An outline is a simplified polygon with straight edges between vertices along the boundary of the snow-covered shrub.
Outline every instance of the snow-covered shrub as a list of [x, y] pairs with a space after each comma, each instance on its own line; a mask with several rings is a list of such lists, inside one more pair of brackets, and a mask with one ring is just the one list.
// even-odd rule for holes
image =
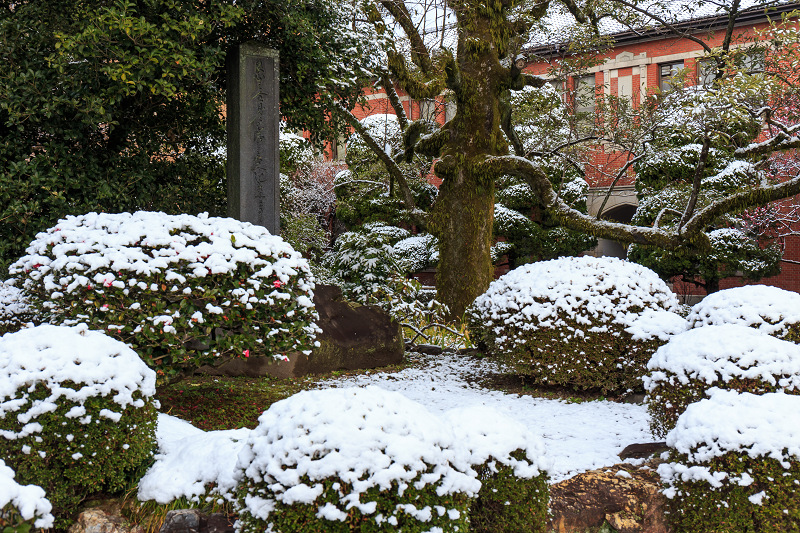
[[9, 280], [5, 281], [0, 281], [0, 336], [8, 332], [15, 332], [34, 319], [34, 313], [21, 290], [16, 285], [16, 280]]
[[685, 411], [687, 406], [704, 398], [707, 390], [714, 387], [758, 394], [769, 392], [784, 391], [791, 394], [800, 394], [800, 346], [770, 336], [748, 327], [730, 324], [693, 329], [675, 336], [665, 345], [659, 348], [647, 365], [650, 375], [644, 378], [645, 388], [648, 394], [648, 407], [651, 417], [651, 429], [655, 435], [663, 436], [674, 427], [679, 415]]
[[687, 318], [691, 327], [695, 328], [709, 325], [736, 324], [753, 328], [773, 336], [796, 343], [800, 342], [800, 294], [775, 287], [763, 285], [749, 285], [722, 290], [707, 296], [693, 307]]
[[30, 527], [43, 528], [53, 527], [54, 518], [51, 513], [52, 506], [45, 496], [44, 489], [35, 485], [19, 485], [15, 480], [15, 472], [0, 459], [0, 526], [4, 533], [27, 532]]
[[64, 527], [80, 502], [92, 493], [118, 491], [124, 488], [151, 458], [155, 445], [156, 408], [154, 400], [156, 375], [129, 347], [99, 331], [90, 331], [84, 324], [73, 327], [45, 325], [7, 334], [0, 338], [0, 456], [16, 473], [17, 482], [42, 486], [53, 507], [57, 527]]
[[709, 392], [710, 397], [689, 406], [667, 437], [667, 445], [671, 447], [669, 462], [659, 466], [658, 471], [666, 487], [664, 492], [669, 499], [667, 516], [676, 533], [717, 532], [784, 532], [800, 530], [800, 397], [781, 393], [769, 393], [760, 395], [715, 389]]
[[546, 471], [547, 465], [542, 462], [545, 452], [543, 442], [532, 435], [518, 422], [502, 415], [493, 409], [484, 407], [471, 407], [452, 410], [447, 413], [447, 421], [452, 425], [457, 440], [461, 445], [460, 452], [466, 451], [468, 455], [463, 458], [459, 457], [464, 469], [475, 473], [482, 484], [477, 498], [470, 507], [470, 531], [474, 533], [514, 533], [522, 531], [533, 533], [544, 533], [548, 520], [549, 485]]
[[413, 236], [405, 229], [380, 223], [365, 224], [363, 230], [344, 233], [336, 241], [333, 252], [328, 256], [330, 268], [339, 279], [345, 296], [349, 299], [363, 304], [380, 305], [400, 322], [414, 321], [418, 318], [426, 318], [431, 321], [442, 320], [447, 313], [445, 306], [436, 300], [424, 297], [421, 285], [417, 281], [406, 277], [412, 272], [430, 265], [438, 258], [437, 239], [427, 234]]
[[[278, 533], [377, 531], [421, 532], [426, 531], [452, 532], [469, 530], [469, 506], [482, 489], [477, 469], [486, 463], [501, 471], [508, 466], [518, 477], [539, 479], [542, 445], [529, 437], [514, 433], [517, 427], [499, 422], [482, 424], [476, 432], [460, 435], [447, 420], [432, 414], [421, 405], [399, 394], [374, 387], [308, 391], [274, 404], [260, 417], [259, 423], [239, 456], [240, 498], [240, 526], [242, 532], [271, 531]], [[546, 490], [533, 505], [537, 507], [546, 496]]]
[[24, 292], [45, 321], [58, 324], [87, 323], [132, 346], [150, 366], [169, 376], [219, 361], [222, 356], [268, 355], [278, 358], [291, 351], [309, 350], [318, 329], [312, 300], [314, 283], [307, 262], [279, 237], [270, 235], [265, 228], [227, 218], [141, 212], [113, 214], [92, 213], [64, 219], [32, 241], [26, 255], [10, 267], [22, 280]]
[[658, 347], [669, 339], [670, 335], [685, 329], [685, 321], [675, 313], [679, 305], [675, 296], [655, 273], [639, 265], [614, 258], [579, 257], [558, 259], [524, 265], [495, 280], [467, 311], [471, 336], [478, 345], [500, 359], [513, 372], [530, 377], [539, 384], [568, 386], [577, 389], [599, 389], [605, 392], [640, 388], [647, 362]]

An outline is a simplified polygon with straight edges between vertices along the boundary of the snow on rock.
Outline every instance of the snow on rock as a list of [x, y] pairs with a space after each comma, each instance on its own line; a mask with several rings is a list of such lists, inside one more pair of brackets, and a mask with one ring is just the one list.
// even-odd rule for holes
[[693, 329], [674, 337], [666, 344], [658, 349], [647, 365], [652, 375], [644, 377], [645, 389], [650, 393], [662, 382], [677, 386], [687, 384], [694, 379], [709, 384], [719, 381], [727, 382], [733, 379], [756, 379], [787, 390], [800, 389], [800, 346], [765, 334], [746, 326], [726, 324]]
[[10, 505], [17, 510], [22, 518], [27, 521], [34, 520], [34, 528], [49, 528], [53, 526], [54, 518], [51, 513], [52, 505], [45, 497], [45, 492], [41, 487], [34, 485], [19, 485], [15, 480], [15, 472], [0, 458], [0, 510]]
[[713, 388], [708, 392], [709, 398], [690, 405], [678, 419], [676, 426], [667, 436], [667, 445], [679, 453], [686, 455], [691, 464], [667, 463], [660, 465], [658, 470], [663, 482], [669, 485], [676, 481], [705, 481], [718, 488], [729, 475], [724, 472], [713, 472], [702, 464], [731, 452], [743, 453], [752, 458], [767, 457], [788, 464], [787, 460], [800, 461], [800, 396], [788, 395], [782, 392], [757, 395]]
[[[41, 426], [35, 422], [37, 417], [55, 410], [57, 402], [62, 398], [81, 405], [90, 397], [107, 396], [123, 409], [129, 405], [142, 406], [143, 401], [134, 399], [134, 392], [139, 392], [145, 397], [152, 397], [155, 393], [156, 373], [146, 366], [134, 351], [125, 344], [109, 337], [102, 332], [89, 330], [85, 323], [74, 327], [44, 325], [7, 334], [0, 338], [0, 400], [0, 417], [14, 413], [23, 425], [21, 430], [25, 435], [41, 431]], [[45, 385], [50, 392], [49, 397], [28, 402], [15, 399], [20, 389], [27, 389], [38, 383]], [[13, 439], [24, 435], [3, 431], [0, 436]], [[75, 389], [60, 385], [68, 381], [78, 385]], [[17, 413], [25, 403], [27, 412]], [[82, 415], [76, 406], [74, 416]]]
[[[592, 327], [606, 321], [618, 324], [626, 328], [635, 327], [642, 314], [641, 310], [673, 311], [678, 309], [677, 298], [654, 272], [637, 264], [610, 257], [597, 258], [586, 256], [562, 258], [523, 265], [513, 270], [491, 283], [487, 291], [476, 299], [473, 308], [478, 315], [520, 329], [530, 329], [536, 321], [542, 326], [555, 328], [570, 327], [565, 318], [573, 319], [580, 325]], [[647, 334], [654, 336], [666, 336], [676, 323], [670, 319], [662, 321], [665, 327], [663, 331], [656, 327], [659, 322], [648, 320]], [[583, 332], [574, 331], [574, 338], [583, 338]], [[642, 334], [646, 329], [640, 328], [637, 333]]]
[[223, 498], [233, 502], [237, 484], [234, 475], [237, 458], [250, 433], [246, 428], [233, 430], [205, 432], [180, 419], [164, 414], [159, 414], [156, 435], [158, 447], [154, 463], [139, 482], [138, 497], [140, 501], [153, 500], [160, 504], [166, 504], [178, 498], [184, 498], [199, 503], [204, 503], [205, 499]]
[[687, 319], [691, 327], [695, 328], [707, 325], [736, 324], [752, 327], [771, 335], [784, 336], [792, 325], [800, 323], [800, 294], [775, 287], [763, 285], [748, 285], [740, 287], [722, 290], [707, 296], [693, 307]]

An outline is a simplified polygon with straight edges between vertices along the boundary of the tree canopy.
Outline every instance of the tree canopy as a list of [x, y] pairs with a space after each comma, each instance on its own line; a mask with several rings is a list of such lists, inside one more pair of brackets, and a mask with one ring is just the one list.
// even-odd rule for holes
[[[514, 126], [511, 95], [528, 87], [542, 87], [548, 80], [525, 73], [517, 59], [534, 31], [547, 31], [548, 9], [555, 9], [556, 2], [530, 2], [514, 0], [487, 3], [476, 0], [458, 0], [441, 7], [444, 19], [414, 13], [415, 5], [396, 0], [378, 0], [365, 6], [366, 14], [380, 28], [401, 28], [406, 37], [386, 49], [386, 67], [378, 78], [395, 107], [403, 133], [403, 149], [393, 159], [374, 143], [372, 147], [398, 185], [398, 194], [417, 221], [438, 237], [440, 244], [438, 279], [439, 298], [450, 306], [452, 316], [459, 316], [475, 297], [486, 289], [492, 277], [491, 252], [497, 183], [512, 176], [527, 184], [541, 212], [564, 227], [621, 242], [701, 254], [711, 251], [710, 231], [719, 217], [800, 193], [800, 178], [791, 176], [775, 183], [758, 182], [742, 190], [728, 190], [707, 202], [698, 202], [707, 155], [696, 159], [687, 200], [677, 221], [670, 226], [621, 224], [592, 217], [570, 206], [548, 175], [547, 163], [535, 153], [526, 151]], [[765, 165], [771, 155], [800, 147], [795, 120], [784, 103], [796, 100], [797, 80], [786, 78], [786, 65], [796, 65], [796, 31], [778, 26], [759, 46], [782, 48], [782, 65], [757, 75], [725, 67], [732, 62], [734, 27], [741, 12], [740, 1], [718, 3], [727, 23], [722, 48], [713, 49], [705, 41], [680, 29], [673, 18], [675, 12], [655, 2], [646, 3], [616, 0], [604, 3], [563, 1], [556, 8], [573, 18], [576, 35], [598, 36], [603, 20], [612, 19], [626, 26], [652, 24], [702, 43], [722, 75], [709, 91], [722, 106], [769, 125], [768, 139], [756, 143], [748, 133], [745, 142], [736, 145], [736, 137], [724, 140], [735, 157], [756, 167]], [[413, 194], [399, 164], [418, 153], [437, 159], [433, 172], [444, 181], [428, 217], [415, 208]], [[400, 86], [414, 99], [429, 99], [447, 91], [456, 105], [455, 116], [440, 128], [426, 121], [407, 121], [393, 87]], [[565, 145], [604, 142], [618, 147], [621, 125], [617, 123], [607, 131], [592, 132]], [[711, 128], [698, 131], [694, 142], [704, 146], [722, 135]], [[350, 114], [350, 124], [367, 138], [368, 134]], [[607, 124], [618, 116], [610, 112], [600, 123]], [[452, 45], [440, 32], [452, 30]], [[438, 32], [433, 39], [428, 31], [433, 24]], [[757, 93], [763, 95], [760, 100], [749, 97]], [[347, 112], [341, 107], [338, 112], [347, 118]]]
[[0, 55], [5, 63], [0, 75], [0, 277], [4, 276], [10, 263], [20, 255], [36, 233], [52, 225], [60, 217], [98, 211], [161, 210], [170, 213], [225, 213], [224, 117], [226, 52], [241, 41], [256, 40], [280, 50], [281, 110], [290, 127], [311, 131], [314, 139], [333, 138], [345, 125], [322, 112], [323, 103], [334, 99], [351, 105], [360, 97], [377, 40], [371, 27], [361, 25], [362, 34], [353, 30], [354, 15], [350, 5], [327, 0], [212, 2], [205, 0], [88, 0], [80, 2], [61, 0], [0, 1]]

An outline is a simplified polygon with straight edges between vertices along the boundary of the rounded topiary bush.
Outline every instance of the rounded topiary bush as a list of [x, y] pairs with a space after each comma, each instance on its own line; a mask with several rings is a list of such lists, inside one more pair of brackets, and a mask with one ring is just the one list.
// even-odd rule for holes
[[54, 522], [54, 518], [51, 513], [52, 506], [45, 496], [44, 490], [40, 487], [33, 485], [19, 485], [15, 480], [15, 472], [0, 459], [0, 530], [4, 533], [29, 531], [31, 527], [42, 528], [51, 528]]
[[800, 395], [800, 346], [770, 336], [748, 327], [733, 325], [722, 325], [694, 329], [675, 336], [665, 345], [659, 348], [647, 365], [650, 374], [644, 378], [648, 407], [651, 417], [651, 429], [656, 436], [663, 436], [674, 427], [679, 415], [691, 404], [704, 398], [707, 390], [714, 387], [758, 394], [780, 391]]
[[749, 285], [719, 291], [707, 296], [693, 307], [687, 319], [691, 327], [695, 328], [710, 325], [735, 324], [751, 327], [773, 336], [800, 344], [800, 294], [775, 287], [763, 285]]
[[639, 265], [614, 258], [577, 257], [559, 259], [523, 265], [494, 281], [486, 292], [475, 300], [467, 313], [470, 335], [479, 346], [498, 358], [513, 372], [530, 378], [538, 384], [567, 386], [576, 389], [598, 389], [603, 392], [622, 392], [641, 388], [641, 376], [645, 374], [645, 365], [656, 349], [672, 335], [685, 329], [685, 321], [676, 313], [679, 303], [664, 282], [652, 271]]
[[223, 356], [265, 355], [283, 358], [288, 351], [309, 351], [318, 328], [312, 300], [314, 284], [307, 262], [279, 237], [270, 235], [265, 228], [227, 218], [141, 212], [113, 214], [89, 214], [60, 220], [56, 226], [36, 236], [25, 256], [10, 267], [22, 280], [25, 294], [45, 321], [58, 324], [87, 323], [132, 346], [147, 363], [161, 374], [172, 375], [222, 361]]
[[303, 392], [272, 405], [259, 419], [259, 423], [239, 456], [240, 479], [239, 524], [242, 532], [310, 533], [314, 532], [390, 531], [423, 532], [438, 526], [444, 532], [467, 531], [470, 498], [479, 492], [480, 481], [454, 468], [450, 461], [454, 440], [452, 432], [422, 406], [396, 393], [369, 387], [365, 389], [335, 389]]
[[0, 281], [0, 336], [6, 333], [17, 331], [27, 324], [34, 320], [34, 315], [33, 310], [26, 300], [21, 290], [16, 285], [16, 280], [9, 280], [7, 281]]
[[658, 471], [666, 487], [664, 492], [669, 499], [667, 517], [676, 533], [716, 532], [725, 533], [753, 532], [776, 533], [800, 530], [800, 397], [781, 393], [769, 393], [762, 395], [715, 389], [710, 392], [710, 398], [690, 405], [667, 437], [667, 444], [671, 449], [668, 462], [659, 466]]
[[[376, 531], [428, 532], [467, 532], [470, 524], [470, 506], [481, 490], [479, 472], [484, 466], [505, 475], [544, 481], [539, 467], [541, 447], [529, 438], [509, 434], [513, 427], [496, 436], [488, 433], [504, 424], [496, 423], [474, 439], [459, 434], [448, 421], [432, 414], [422, 406], [394, 392], [368, 387], [364, 389], [334, 389], [304, 392], [272, 405], [261, 417], [239, 457], [240, 496], [238, 500], [241, 532], [272, 531], [278, 533]], [[539, 486], [538, 500], [529, 504], [537, 508], [546, 498], [546, 487]]]
[[84, 325], [73, 327], [46, 325], [7, 334], [0, 338], [0, 456], [16, 473], [17, 482], [42, 486], [53, 507], [57, 527], [64, 527], [80, 502], [92, 493], [118, 491], [127, 487], [150, 462], [155, 446], [156, 409], [152, 398], [155, 393], [155, 373], [127, 346], [98, 331], [91, 331]]
[[446, 418], [453, 428], [459, 452], [455, 465], [481, 480], [481, 487], [477, 497], [470, 507], [470, 531], [474, 533], [545, 533], [548, 520], [549, 484], [546, 470], [550, 465], [543, 460], [545, 453], [543, 441], [529, 432], [518, 422], [500, 414], [495, 410], [483, 406], [457, 409], [448, 412]]

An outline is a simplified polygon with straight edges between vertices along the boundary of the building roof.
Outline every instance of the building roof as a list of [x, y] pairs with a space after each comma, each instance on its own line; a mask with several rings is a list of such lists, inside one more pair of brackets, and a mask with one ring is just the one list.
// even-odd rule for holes
[[[674, 33], [661, 22], [665, 22], [682, 31], [688, 30], [695, 34], [721, 29], [727, 26], [732, 1], [728, 0], [711, 1], [701, 0], [652, 0], [638, 4], [654, 16], [637, 13], [630, 9], [615, 16], [611, 14], [601, 19], [599, 29], [601, 35], [610, 36], [616, 45], [662, 39]], [[562, 5], [553, 3], [547, 15], [534, 33], [524, 53], [528, 56], [551, 57], [567, 53], [568, 46], [577, 36], [574, 18]], [[800, 3], [796, 0], [741, 0], [736, 21], [737, 27], [750, 25], [770, 19], [777, 20], [783, 14], [800, 8]]]

